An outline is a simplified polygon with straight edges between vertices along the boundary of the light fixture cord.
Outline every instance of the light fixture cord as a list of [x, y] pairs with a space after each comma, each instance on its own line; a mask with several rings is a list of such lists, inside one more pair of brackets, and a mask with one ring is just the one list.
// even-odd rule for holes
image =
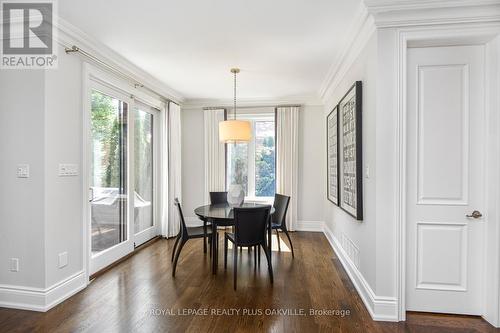
[[237, 81], [236, 77], [237, 73], [235, 71], [234, 73], [234, 120], [236, 120], [236, 81]]

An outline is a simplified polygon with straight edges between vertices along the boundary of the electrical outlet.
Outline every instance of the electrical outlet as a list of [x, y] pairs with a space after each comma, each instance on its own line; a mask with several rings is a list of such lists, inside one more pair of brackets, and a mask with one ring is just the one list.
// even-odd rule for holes
[[70, 176], [77, 176], [78, 174], [78, 165], [76, 164], [59, 164], [59, 176], [63, 177]]
[[29, 164], [18, 164], [17, 167], [16, 174], [18, 178], [29, 178]]
[[19, 259], [17, 258], [11, 258], [10, 261], [10, 266], [9, 270], [12, 272], [18, 272], [19, 270]]
[[63, 267], [67, 266], [68, 262], [68, 253], [66, 252], [64, 252], [59, 254], [59, 268], [63, 268]]

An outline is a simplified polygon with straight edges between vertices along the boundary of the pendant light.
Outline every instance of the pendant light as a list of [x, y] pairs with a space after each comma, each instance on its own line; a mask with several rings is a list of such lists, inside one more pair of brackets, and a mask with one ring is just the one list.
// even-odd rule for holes
[[236, 105], [236, 77], [240, 70], [239, 68], [232, 68], [231, 72], [234, 76], [234, 119], [224, 121], [219, 123], [219, 140], [222, 142], [229, 143], [246, 142], [250, 141], [252, 136], [251, 129], [251, 125], [249, 121], [237, 120], [236, 117], [237, 108]]

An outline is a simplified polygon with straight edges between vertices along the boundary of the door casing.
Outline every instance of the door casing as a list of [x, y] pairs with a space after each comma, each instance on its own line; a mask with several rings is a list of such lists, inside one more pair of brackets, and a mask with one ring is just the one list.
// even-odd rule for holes
[[[136, 91], [126, 82], [88, 63], [84, 63], [82, 70], [82, 103], [83, 107], [82, 114], [82, 166], [83, 216], [82, 228], [83, 242], [83, 256], [82, 261], [87, 282], [96, 269], [91, 273], [91, 232], [90, 209], [88, 189], [90, 185], [90, 143], [91, 137], [90, 126], [91, 104], [91, 92], [96, 86], [103, 92], [120, 98], [129, 105], [129, 120], [132, 114], [135, 100], [159, 110], [163, 107], [162, 102], [140, 91]], [[134, 231], [131, 225], [134, 214], [134, 206], [129, 204], [127, 218], [129, 223], [127, 244], [118, 250], [117, 257], [122, 257], [134, 250]], [[157, 236], [160, 232], [158, 198], [160, 189], [154, 186], [154, 228], [148, 229], [148, 233], [154, 232]], [[134, 169], [134, 162], [129, 152], [133, 152], [134, 144], [131, 133], [134, 133], [134, 122], [128, 121], [128, 128], [128, 171]], [[160, 171], [158, 167], [161, 145], [160, 143], [154, 149], [154, 179], [160, 179]], [[134, 175], [129, 171], [127, 175], [127, 193], [129, 198], [134, 198], [133, 180]], [[161, 138], [160, 116], [158, 112], [154, 119], [158, 142]], [[103, 268], [108, 265], [98, 264]]]
[[[500, 24], [459, 24], [452, 27], [444, 27], [431, 29], [419, 28], [410, 28], [398, 30], [397, 37], [397, 144], [396, 170], [398, 170], [396, 193], [396, 247], [395, 251], [396, 273], [395, 279], [397, 288], [398, 312], [398, 319], [402, 321], [406, 320], [406, 303], [405, 299], [406, 289], [406, 194], [407, 187], [406, 180], [407, 168], [406, 163], [407, 151], [407, 49], [412, 46], [439, 46], [484, 44], [486, 48], [486, 97], [485, 104], [486, 122], [493, 121], [500, 129], [500, 118], [495, 114], [500, 106], [499, 96], [491, 92], [500, 90]], [[486, 189], [487, 207], [485, 213], [489, 218], [485, 228], [485, 236], [491, 234], [495, 235], [485, 242], [485, 251], [486, 255], [483, 267], [493, 267], [493, 275], [490, 279], [486, 274], [482, 274], [485, 280], [483, 286], [490, 289], [496, 301], [487, 300], [484, 295], [483, 300], [483, 317], [495, 326], [500, 326], [500, 281], [499, 267], [500, 257], [499, 248], [500, 230], [498, 217], [500, 212], [500, 196], [497, 192]], [[488, 130], [485, 139], [487, 146], [485, 155], [500, 155], [500, 138], [499, 131]], [[496, 188], [500, 187], [500, 177], [492, 172], [486, 172], [485, 183]], [[497, 159], [486, 158], [486, 170], [500, 170], [500, 164]]]

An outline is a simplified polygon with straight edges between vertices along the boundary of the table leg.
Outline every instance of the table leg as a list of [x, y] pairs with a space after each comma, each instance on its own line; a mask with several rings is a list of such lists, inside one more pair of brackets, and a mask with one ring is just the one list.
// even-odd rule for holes
[[214, 220], [211, 221], [212, 231], [212, 240], [211, 244], [212, 248], [212, 272], [215, 276], [216, 273], [217, 267], [217, 259], [218, 255], [217, 246], [217, 228], [216, 224]]

